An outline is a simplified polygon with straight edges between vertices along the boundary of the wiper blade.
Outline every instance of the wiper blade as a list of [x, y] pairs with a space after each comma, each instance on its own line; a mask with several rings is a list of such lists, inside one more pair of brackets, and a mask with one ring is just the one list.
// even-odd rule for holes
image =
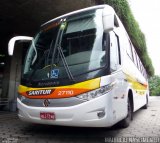
[[66, 71], [69, 78], [73, 81], [75, 81], [73, 76], [70, 70], [65, 57], [63, 53], [62, 47], [60, 46], [57, 47], [57, 48], [61, 58]]
[[51, 65], [53, 65], [54, 61], [54, 57], [56, 52], [56, 50], [58, 50], [60, 57], [62, 60], [62, 62], [69, 78], [70, 80], [75, 81], [73, 76], [70, 70], [65, 57], [63, 53], [62, 47], [60, 46], [61, 44], [64, 31], [64, 30], [66, 23], [65, 24], [66, 20], [67, 19], [62, 19], [61, 21], [61, 25], [58, 32], [57, 37], [55, 44], [55, 46], [52, 57], [52, 61]]

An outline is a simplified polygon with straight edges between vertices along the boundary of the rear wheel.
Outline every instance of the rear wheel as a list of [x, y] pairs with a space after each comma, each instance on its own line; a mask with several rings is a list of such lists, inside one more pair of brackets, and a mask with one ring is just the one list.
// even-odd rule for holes
[[131, 102], [129, 98], [128, 99], [128, 103], [127, 101], [128, 107], [128, 112], [127, 117], [118, 123], [118, 126], [121, 128], [127, 128], [129, 125], [133, 117], [133, 112], [132, 111]]

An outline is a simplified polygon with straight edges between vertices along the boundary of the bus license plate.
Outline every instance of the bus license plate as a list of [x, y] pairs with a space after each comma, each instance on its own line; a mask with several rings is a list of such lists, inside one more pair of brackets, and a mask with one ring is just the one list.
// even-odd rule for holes
[[41, 112], [40, 115], [41, 120], [42, 119], [49, 120], [55, 120], [55, 113], [45, 112]]

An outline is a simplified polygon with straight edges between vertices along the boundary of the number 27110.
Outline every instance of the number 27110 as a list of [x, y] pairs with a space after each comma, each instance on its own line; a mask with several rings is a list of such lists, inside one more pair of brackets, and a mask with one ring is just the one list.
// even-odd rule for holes
[[59, 90], [58, 95], [73, 95], [74, 94], [73, 90], [68, 90], [66, 91], [60, 91]]

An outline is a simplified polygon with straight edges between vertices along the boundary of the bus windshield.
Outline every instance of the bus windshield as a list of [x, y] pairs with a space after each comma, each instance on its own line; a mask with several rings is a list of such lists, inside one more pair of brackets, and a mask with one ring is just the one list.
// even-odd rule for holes
[[[82, 74], [88, 73], [91, 71], [104, 67], [106, 64], [105, 58], [106, 52], [102, 45], [103, 34], [102, 13], [102, 9], [98, 9], [93, 11], [85, 12], [75, 15], [69, 16], [64, 19], [58, 20], [60, 21], [53, 22], [42, 28], [40, 32], [36, 35], [30, 47], [26, 56], [23, 70], [22, 79], [29, 79], [29, 81], [52, 80], [65, 79], [69, 78], [68, 71], [74, 78]], [[94, 78], [94, 75], [91, 77]]]

